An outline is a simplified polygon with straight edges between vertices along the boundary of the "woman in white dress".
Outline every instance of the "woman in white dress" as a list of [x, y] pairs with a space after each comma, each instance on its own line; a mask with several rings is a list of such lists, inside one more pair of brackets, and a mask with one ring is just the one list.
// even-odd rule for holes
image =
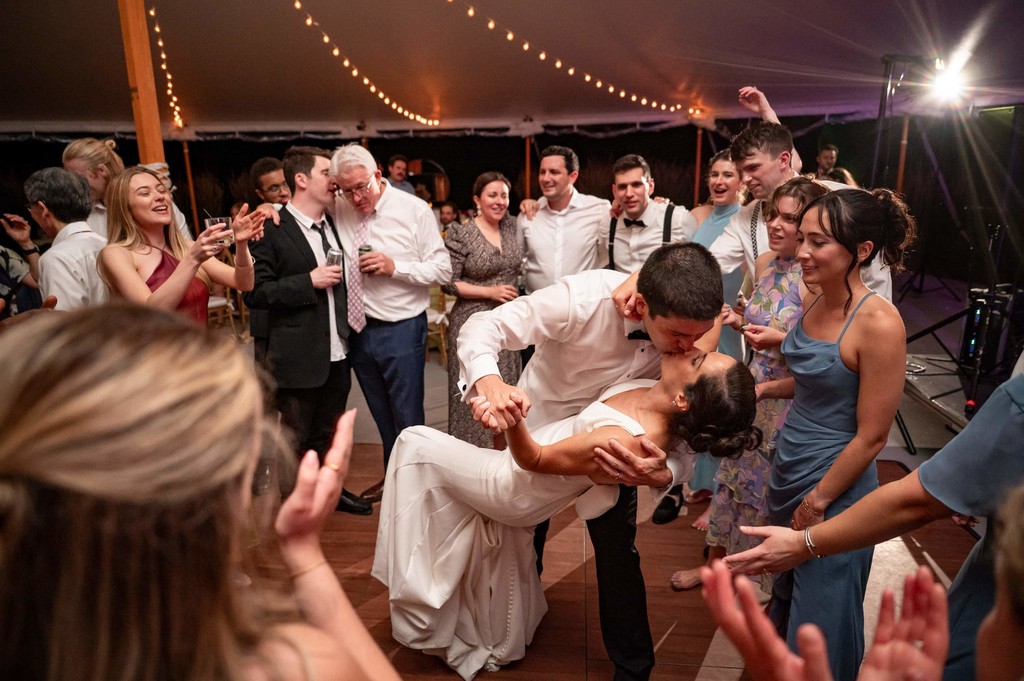
[[594, 485], [605, 485], [586, 496], [586, 511], [577, 503], [583, 517], [596, 517], [616, 503], [617, 481], [603, 473], [594, 459], [594, 448], [614, 437], [641, 457], [640, 437], [647, 436], [666, 451], [681, 440], [692, 449], [729, 457], [758, 444], [761, 432], [751, 426], [755, 411], [754, 383], [748, 370], [726, 355], [696, 351], [662, 357], [662, 378], [615, 385], [577, 416], [528, 433], [524, 420], [506, 432], [510, 450], [482, 449], [421, 425], [401, 433], [390, 459], [372, 574], [388, 586], [393, 635], [402, 645], [440, 656], [465, 679], [472, 679], [481, 668], [492, 670], [521, 658], [547, 608], [535, 564], [532, 526], [551, 516]]

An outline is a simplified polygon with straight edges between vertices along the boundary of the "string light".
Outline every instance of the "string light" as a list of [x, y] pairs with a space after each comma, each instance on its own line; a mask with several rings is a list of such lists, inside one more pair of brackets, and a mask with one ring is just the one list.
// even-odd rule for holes
[[[662, 104], [639, 93], [622, 88], [618, 88], [609, 84], [607, 90], [609, 95], [616, 96], [620, 99], [646, 108], [649, 103], [652, 110], [659, 110], [674, 113], [682, 109], [682, 105], [672, 105]], [[576, 66], [568, 66], [562, 58], [556, 57], [552, 60], [548, 59], [549, 53], [545, 50], [539, 50], [536, 55], [539, 61], [550, 63], [557, 70], [563, 71], [568, 77], [575, 77], [577, 73]], [[516, 34], [513, 30], [502, 26], [492, 17], [486, 17], [485, 27], [490, 31], [504, 32], [506, 41], [511, 42], [517, 41]], [[585, 83], [594, 83], [597, 89], [605, 89], [603, 81], [590, 73], [583, 72], [582, 76]], [[478, 14], [475, 7], [467, 2], [460, 0], [461, 4], [465, 9], [466, 16], [472, 19]], [[537, 46], [521, 36], [518, 39], [523, 52], [529, 52]], [[446, 0], [446, 4], [455, 5], [455, 0]], [[700, 115], [700, 109], [694, 109], [697, 113], [692, 115]]]
[[174, 126], [179, 129], [183, 128], [185, 124], [181, 111], [179, 100], [174, 91], [172, 74], [168, 62], [167, 50], [156, 15], [156, 9], [154, 4], [147, 12], [153, 22], [152, 29], [157, 38], [157, 45], [160, 49], [159, 53], [160, 61], [160, 69], [165, 76], [166, 86], [165, 92], [168, 99], [168, 107], [172, 115]]
[[[434, 127], [440, 125], [440, 120], [436, 118], [429, 118], [414, 112], [398, 104], [392, 97], [388, 95], [364, 73], [361, 79], [361, 84], [385, 106], [389, 106], [391, 110], [410, 120], [429, 127]], [[341, 64], [350, 74], [354, 78], [360, 78], [360, 69], [353, 64], [349, 57], [343, 54], [340, 48], [312, 15], [307, 10], [304, 21], [305, 25], [316, 31], [320, 34], [322, 43], [328, 47], [332, 56], [341, 60]], [[296, 11], [303, 12], [303, 6], [301, 0], [295, 0], [293, 6]], [[468, 15], [473, 16], [474, 12], [473, 8], [469, 6]]]

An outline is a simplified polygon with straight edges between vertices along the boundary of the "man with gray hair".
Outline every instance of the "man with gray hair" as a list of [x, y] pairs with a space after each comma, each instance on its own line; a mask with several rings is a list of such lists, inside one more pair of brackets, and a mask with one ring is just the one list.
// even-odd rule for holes
[[[426, 202], [391, 186], [383, 177], [372, 154], [357, 143], [338, 148], [331, 159], [330, 172], [339, 188], [334, 212], [346, 258], [351, 358], [352, 366], [379, 431], [383, 446], [385, 471], [397, 435], [406, 427], [424, 424], [424, 377], [427, 323], [426, 310], [430, 302], [429, 286], [450, 282], [453, 273], [450, 258], [438, 231], [436, 218]], [[384, 484], [383, 479], [364, 492], [361, 498], [370, 502], [380, 501]]]
[[107, 244], [107, 240], [92, 231], [86, 221], [93, 206], [88, 183], [83, 177], [61, 168], [52, 167], [36, 171], [25, 181], [24, 188], [30, 215], [52, 242], [50, 249], [40, 259], [40, 286], [42, 297], [56, 296], [58, 310], [69, 310], [100, 305], [108, 300], [108, 291], [98, 272], [97, 263], [98, 254]]

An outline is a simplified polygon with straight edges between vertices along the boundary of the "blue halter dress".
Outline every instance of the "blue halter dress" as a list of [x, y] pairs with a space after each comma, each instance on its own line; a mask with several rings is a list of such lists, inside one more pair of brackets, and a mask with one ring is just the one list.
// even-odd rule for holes
[[[861, 306], [875, 292], [869, 292], [855, 307], [834, 343], [810, 338], [803, 329], [803, 318], [785, 338], [781, 347], [786, 363], [795, 379], [795, 391], [791, 409], [779, 436], [768, 493], [770, 522], [775, 525], [789, 526], [794, 512], [804, 497], [822, 478], [856, 433], [859, 375], [843, 365], [839, 350], [843, 337]], [[855, 681], [864, 651], [864, 625], [863, 602], [873, 555], [872, 547], [807, 562], [776, 577], [769, 614], [786, 638], [791, 649], [796, 650], [796, 631], [801, 624], [814, 623], [824, 631], [833, 676], [836, 681]], [[858, 479], [826, 509], [825, 519], [833, 517], [878, 487], [876, 466], [873, 461]]]

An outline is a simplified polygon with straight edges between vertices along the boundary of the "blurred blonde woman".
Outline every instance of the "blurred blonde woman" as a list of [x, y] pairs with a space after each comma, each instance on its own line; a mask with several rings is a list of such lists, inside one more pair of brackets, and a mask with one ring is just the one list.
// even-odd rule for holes
[[104, 202], [105, 192], [110, 181], [126, 169], [124, 163], [116, 151], [116, 143], [113, 139], [102, 140], [88, 137], [72, 141], [64, 148], [62, 159], [64, 168], [85, 178], [89, 185], [93, 207], [87, 221], [92, 231], [102, 236], [107, 236], [107, 208]]
[[[101, 251], [99, 259], [100, 271], [114, 298], [182, 312], [200, 324], [206, 324], [210, 285], [214, 283], [244, 291], [252, 290], [254, 283], [253, 261], [247, 243], [262, 237], [263, 213], [248, 214], [244, 205], [230, 228], [222, 224], [208, 228], [193, 242], [171, 227], [172, 209], [170, 193], [155, 173], [138, 165], [123, 172], [110, 182], [106, 194], [109, 222], [108, 246]], [[235, 263], [233, 267], [213, 257], [229, 246], [227, 239], [232, 236], [235, 244]]]
[[259, 588], [238, 586], [252, 480], [264, 429], [261, 390], [251, 365], [230, 340], [210, 333], [172, 314], [143, 307], [115, 305], [86, 311], [41, 315], [0, 336], [0, 352], [23, 359], [0, 364], [0, 632], [0, 678], [81, 680], [398, 679], [396, 674], [362, 624], [321, 552], [319, 532], [337, 502], [349, 462], [354, 411], [344, 416], [322, 467], [312, 451], [301, 462], [294, 491], [280, 509], [275, 527], [284, 563], [292, 575], [296, 600], [275, 602]]
[[[103, 237], [108, 236], [108, 211], [105, 202], [105, 192], [111, 180], [125, 170], [124, 162], [116, 152], [117, 146], [113, 139], [101, 140], [88, 137], [75, 140], [67, 145], [62, 156], [63, 167], [85, 178], [88, 182], [93, 206], [87, 221], [92, 231]], [[173, 223], [187, 239], [191, 235], [184, 215], [172, 202]], [[165, 184], [170, 188], [170, 181], [166, 178], [167, 164], [153, 164], [163, 168]]]

